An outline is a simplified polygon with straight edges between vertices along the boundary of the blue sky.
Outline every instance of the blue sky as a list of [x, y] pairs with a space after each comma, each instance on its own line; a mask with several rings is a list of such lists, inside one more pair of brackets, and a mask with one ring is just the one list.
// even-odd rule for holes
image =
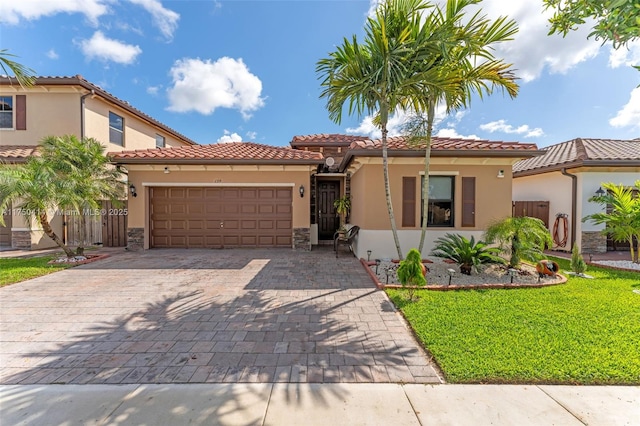
[[[78, 74], [201, 144], [240, 140], [286, 146], [295, 134], [338, 133], [379, 136], [369, 117], [344, 116], [341, 125], [331, 122], [320, 97], [320, 85], [315, 70], [316, 62], [333, 50], [345, 36], [362, 35], [362, 27], [376, 0], [346, 1], [81, 0], [24, 0], [0, 2], [0, 47], [20, 56], [19, 61], [44, 76], [69, 76]], [[629, 139], [640, 136], [640, 74], [628, 65], [640, 63], [640, 43], [616, 52], [594, 40], [587, 40], [588, 27], [566, 37], [547, 37], [547, 24], [541, 0], [484, 0], [480, 6], [492, 18], [504, 13], [517, 21], [521, 29], [514, 41], [501, 45], [495, 54], [513, 64], [521, 86], [519, 96], [513, 100], [499, 93], [483, 100], [474, 99], [469, 109], [447, 117], [440, 111], [437, 133], [442, 136], [457, 136], [538, 143], [539, 148], [578, 137]], [[391, 134], [399, 132], [400, 114], [391, 120]]]

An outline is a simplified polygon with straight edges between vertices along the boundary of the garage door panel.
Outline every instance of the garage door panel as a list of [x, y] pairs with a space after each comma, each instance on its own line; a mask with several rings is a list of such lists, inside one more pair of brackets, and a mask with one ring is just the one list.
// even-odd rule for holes
[[291, 247], [292, 241], [292, 192], [290, 188], [235, 188], [231, 187], [219, 188], [189, 188], [174, 187], [170, 188], [150, 188], [151, 247], [207, 247], [211, 248], [230, 247], [272, 247], [276, 246]]

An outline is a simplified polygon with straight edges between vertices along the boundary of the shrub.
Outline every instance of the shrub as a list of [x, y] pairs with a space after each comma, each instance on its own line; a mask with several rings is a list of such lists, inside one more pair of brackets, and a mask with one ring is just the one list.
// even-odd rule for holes
[[509, 265], [512, 269], [518, 267], [522, 259], [536, 262], [544, 258], [543, 250], [547, 247], [552, 245], [552, 239], [548, 229], [540, 219], [529, 217], [508, 217], [489, 226], [485, 234], [485, 240], [491, 243], [496, 242], [500, 244], [501, 249], [510, 254]]
[[[422, 286], [426, 285], [426, 279], [424, 275], [424, 268], [422, 264], [421, 253], [415, 248], [409, 251], [406, 258], [400, 262], [397, 272], [398, 278], [403, 286]], [[409, 287], [409, 297], [412, 301], [414, 293], [414, 289]]]
[[572, 253], [570, 265], [573, 272], [580, 275], [586, 272], [587, 266], [583, 258], [577, 245], [573, 244]]
[[458, 234], [453, 234], [447, 233], [444, 237], [440, 237], [435, 241], [436, 247], [431, 254], [438, 257], [449, 259], [460, 265], [460, 270], [462, 274], [471, 275], [472, 268], [478, 272], [480, 264], [505, 264], [506, 260], [499, 256], [501, 250], [496, 247], [489, 247], [487, 243], [480, 241], [476, 243], [473, 235], [470, 240]]

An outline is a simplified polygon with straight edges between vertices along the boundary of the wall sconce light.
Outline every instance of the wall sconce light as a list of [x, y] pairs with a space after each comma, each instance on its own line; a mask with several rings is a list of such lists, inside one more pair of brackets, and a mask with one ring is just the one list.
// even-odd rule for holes
[[301, 198], [303, 198], [304, 197], [305, 189], [303, 185], [301, 184], [299, 188], [299, 193]]
[[170, 171], [169, 167], [164, 167], [164, 172], [165, 174], [169, 174], [170, 172]]
[[367, 250], [367, 261], [370, 261], [370, 257], [372, 253], [372, 250]]
[[501, 169], [498, 171], [497, 178], [503, 178], [505, 177], [505, 173], [504, 170]]
[[595, 191], [596, 196], [598, 196], [599, 197], [604, 195], [605, 193], [605, 192], [600, 186], [596, 192]]
[[136, 187], [132, 184], [130, 184], [129, 187], [130, 192], [133, 197], [137, 197]]

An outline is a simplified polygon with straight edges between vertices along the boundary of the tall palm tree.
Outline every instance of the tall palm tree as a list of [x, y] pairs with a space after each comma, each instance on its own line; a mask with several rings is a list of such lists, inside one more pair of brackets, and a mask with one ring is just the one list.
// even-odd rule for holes
[[106, 199], [116, 202], [124, 198], [126, 194], [121, 172], [111, 165], [105, 154], [105, 148], [99, 141], [93, 138], [85, 138], [81, 140], [73, 135], [65, 135], [60, 137], [52, 136], [46, 137], [42, 142], [41, 153], [42, 157], [52, 164], [60, 181], [59, 185], [63, 188], [58, 195], [58, 202], [66, 208], [70, 208], [79, 213], [80, 221], [80, 227], [79, 244], [76, 251], [78, 255], [82, 255], [84, 251], [86, 216], [101, 209], [101, 201]]
[[[58, 208], [58, 199], [61, 189], [55, 172], [48, 161], [40, 157], [32, 157], [23, 165], [0, 165], [0, 211], [13, 207], [13, 212], [24, 216], [28, 224], [39, 223], [45, 234], [49, 237], [70, 257], [74, 256], [73, 252], [54, 231], [49, 221], [49, 214]], [[4, 222], [1, 215], [0, 222]]]
[[35, 80], [35, 71], [13, 60], [16, 55], [10, 54], [7, 49], [0, 49], [0, 68], [2, 69], [3, 73], [9, 75], [9, 69], [14, 74], [19, 84], [24, 87], [31, 87]]
[[[482, 98], [484, 94], [490, 95], [496, 88], [507, 92], [511, 98], [517, 97], [518, 87], [514, 73], [510, 70], [511, 65], [495, 58], [493, 52], [495, 44], [510, 40], [518, 30], [516, 22], [503, 16], [492, 22], [479, 11], [465, 21], [465, 8], [481, 0], [448, 0], [444, 11], [439, 5], [432, 9], [421, 26], [427, 38], [441, 46], [436, 57], [424, 62], [423, 67], [429, 66], [441, 74], [453, 74], [457, 79], [457, 84], [452, 87], [425, 87], [423, 94], [427, 108], [421, 111], [417, 109], [415, 117], [406, 124], [410, 142], [418, 145], [425, 150], [424, 182], [422, 188], [422, 198], [423, 202], [421, 233], [418, 251], [422, 252], [426, 236], [428, 212], [430, 156], [436, 107], [442, 103], [448, 113], [468, 106], [474, 93]], [[432, 52], [430, 46], [425, 56]]]
[[374, 123], [380, 128], [385, 195], [392, 233], [399, 259], [403, 259], [392, 202], [389, 182], [387, 128], [389, 115], [398, 110], [423, 110], [427, 108], [426, 100], [422, 94], [427, 87], [436, 90], [449, 90], [455, 86], [455, 77], [444, 74], [430, 66], [437, 54], [438, 45], [429, 41], [421, 26], [422, 12], [432, 6], [423, 0], [388, 0], [379, 6], [374, 16], [367, 19], [365, 26], [365, 35], [363, 43], [359, 43], [355, 34], [351, 40], [345, 38], [340, 46], [326, 58], [319, 60], [315, 69], [322, 79], [321, 85], [323, 89], [319, 97], [327, 99], [327, 108], [330, 118], [337, 123], [341, 122], [344, 105], [348, 103], [348, 114], [374, 114]]
[[[604, 234], [609, 234], [616, 242], [629, 242], [630, 248], [631, 262], [640, 263], [640, 197], [634, 197], [633, 190], [622, 185], [616, 185], [612, 183], [603, 183], [602, 187], [608, 192], [603, 195], [591, 197], [589, 201], [594, 202], [603, 206], [611, 206], [611, 212], [594, 213], [583, 218], [583, 222], [588, 220], [596, 224], [605, 224]], [[634, 236], [638, 244], [638, 249], [634, 251]], [[638, 191], [640, 191], [640, 181], [636, 181], [635, 185]]]

